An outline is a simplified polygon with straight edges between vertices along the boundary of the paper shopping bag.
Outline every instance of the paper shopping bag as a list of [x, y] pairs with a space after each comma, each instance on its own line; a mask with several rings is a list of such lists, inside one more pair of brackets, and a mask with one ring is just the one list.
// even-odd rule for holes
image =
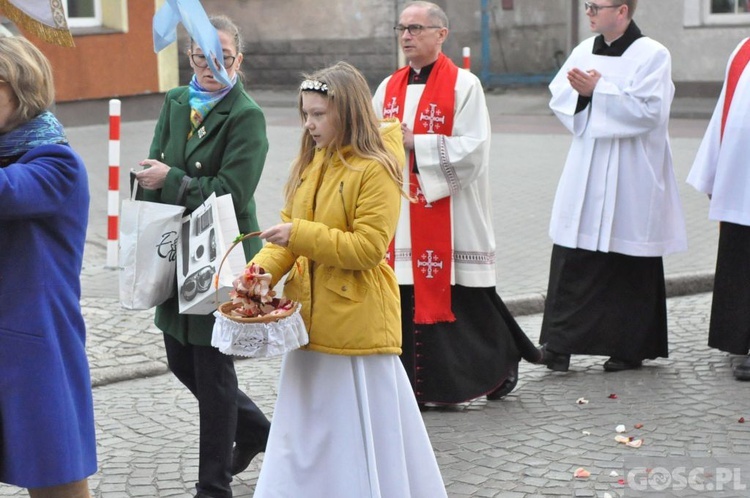
[[135, 200], [136, 188], [133, 188], [132, 198], [123, 200], [121, 206], [119, 236], [119, 292], [121, 307], [128, 309], [139, 310], [148, 309], [160, 304], [170, 297], [174, 290], [177, 251], [180, 225], [184, 210], [182, 206]]
[[244, 251], [234, 251], [229, 254], [217, 282], [218, 290], [214, 285], [219, 265], [227, 250], [239, 233], [233, 202], [230, 194], [217, 197], [213, 192], [205, 202], [189, 215], [182, 219], [181, 233], [177, 255], [177, 278], [179, 301], [179, 312], [183, 314], [208, 314], [215, 311], [218, 303], [229, 300], [229, 291], [233, 290], [232, 281], [245, 265]]

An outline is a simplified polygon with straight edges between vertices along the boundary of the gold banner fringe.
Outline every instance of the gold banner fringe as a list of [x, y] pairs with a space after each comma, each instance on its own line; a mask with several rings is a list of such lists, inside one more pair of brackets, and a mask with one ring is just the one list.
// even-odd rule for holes
[[66, 28], [58, 29], [44, 24], [29, 16], [17, 8], [7, 0], [0, 0], [0, 10], [12, 21], [20, 27], [28, 30], [35, 35], [49, 43], [67, 47], [74, 47], [75, 45], [70, 31]]

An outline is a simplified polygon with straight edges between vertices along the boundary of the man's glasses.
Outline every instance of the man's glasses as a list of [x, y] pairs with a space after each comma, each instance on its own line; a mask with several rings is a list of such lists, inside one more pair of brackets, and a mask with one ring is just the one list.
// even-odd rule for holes
[[440, 29], [444, 26], [425, 26], [418, 24], [412, 24], [405, 26], [399, 24], [393, 28], [394, 32], [399, 36], [403, 35], [404, 31], [408, 31], [410, 35], [414, 36], [418, 36], [426, 29]]
[[[208, 63], [205, 54], [191, 54], [190, 57], [194, 65], [199, 68], [204, 68], [208, 67]], [[223, 64], [226, 69], [230, 68], [234, 63], [237, 57], [233, 56], [224, 55], [223, 60]]]
[[613, 8], [618, 8], [622, 6], [622, 4], [612, 5], [600, 5], [593, 3], [589, 2], [585, 2], [584, 5], [585, 10], [591, 10], [591, 13], [595, 16], [600, 12], [598, 11], [602, 9]]

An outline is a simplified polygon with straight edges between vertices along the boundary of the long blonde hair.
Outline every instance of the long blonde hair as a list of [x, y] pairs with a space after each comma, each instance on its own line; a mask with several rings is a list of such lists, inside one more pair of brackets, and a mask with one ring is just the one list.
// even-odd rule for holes
[[[396, 157], [386, 149], [380, 133], [380, 127], [372, 105], [369, 87], [364, 77], [356, 68], [345, 62], [339, 62], [334, 65], [320, 70], [310, 75], [304, 75], [304, 79], [327, 85], [327, 92], [319, 92], [329, 99], [329, 110], [332, 114], [337, 133], [327, 148], [330, 155], [338, 155], [344, 164], [341, 148], [351, 145], [353, 153], [359, 157], [376, 161], [383, 165], [393, 180], [399, 187], [403, 187], [402, 170]], [[311, 163], [315, 153], [315, 144], [308, 130], [303, 129], [298, 156], [293, 161], [290, 174], [284, 189], [285, 200], [287, 204], [291, 203], [305, 168]], [[298, 109], [303, 123], [305, 119], [302, 109], [302, 92], [315, 90], [301, 89], [298, 98]]]

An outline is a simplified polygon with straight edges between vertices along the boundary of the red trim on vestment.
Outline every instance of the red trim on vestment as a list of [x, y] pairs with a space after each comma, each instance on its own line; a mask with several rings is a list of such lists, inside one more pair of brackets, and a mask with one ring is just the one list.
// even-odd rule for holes
[[723, 141], [723, 136], [727, 117], [738, 82], [745, 68], [750, 61], [750, 39], [748, 39], [737, 52], [730, 64], [727, 79], [725, 97], [721, 125], [721, 133], [720, 137]]
[[[410, 205], [410, 227], [412, 246], [412, 265], [415, 301], [414, 323], [429, 324], [455, 321], [451, 306], [451, 292], [450, 288], [453, 256], [451, 214], [451, 198], [447, 197], [428, 204], [421, 191], [418, 176], [414, 171], [415, 155], [413, 149], [409, 155], [410, 194], [419, 201]], [[455, 86], [459, 70], [451, 60], [441, 53], [431, 71], [418, 105], [413, 128], [414, 134], [436, 134], [448, 136], [452, 135], [455, 104]], [[384, 117], [398, 117], [402, 122], [409, 74], [409, 66], [395, 72], [387, 84], [383, 113]], [[395, 248], [392, 240], [386, 256], [390, 265], [395, 267]]]

